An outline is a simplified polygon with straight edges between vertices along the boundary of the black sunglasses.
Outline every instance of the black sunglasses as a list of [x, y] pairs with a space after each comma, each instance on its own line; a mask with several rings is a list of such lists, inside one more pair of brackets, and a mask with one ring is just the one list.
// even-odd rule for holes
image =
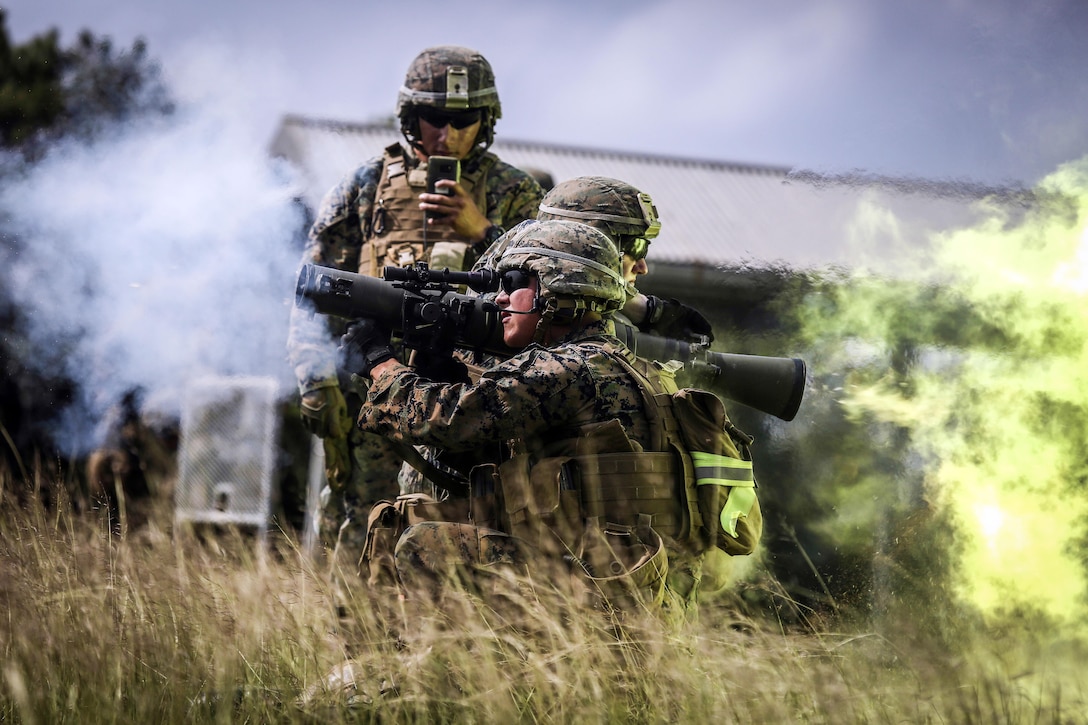
[[647, 256], [650, 242], [648, 239], [637, 237], [628, 237], [623, 246], [622, 252], [636, 261], [643, 259]]
[[504, 272], [500, 279], [502, 290], [508, 295], [519, 289], [528, 288], [531, 284], [534, 274], [525, 271], [516, 269]]
[[448, 125], [456, 129], [461, 130], [466, 128], [481, 120], [481, 110], [473, 110], [449, 112], [431, 108], [417, 108], [418, 117], [436, 128], [442, 128]]

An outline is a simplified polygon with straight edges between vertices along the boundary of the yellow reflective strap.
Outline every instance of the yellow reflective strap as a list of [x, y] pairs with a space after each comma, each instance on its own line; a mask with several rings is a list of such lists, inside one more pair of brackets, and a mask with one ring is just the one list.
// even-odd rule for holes
[[690, 452], [695, 469], [697, 485], [721, 485], [730, 489], [720, 515], [720, 522], [722, 529], [735, 539], [737, 525], [740, 518], [747, 517], [756, 501], [755, 485], [752, 462], [721, 455], [702, 452]]
[[698, 485], [709, 484], [732, 486], [754, 485], [754, 477], [752, 469], [752, 462], [726, 456], [696, 451], [690, 453], [692, 460]]

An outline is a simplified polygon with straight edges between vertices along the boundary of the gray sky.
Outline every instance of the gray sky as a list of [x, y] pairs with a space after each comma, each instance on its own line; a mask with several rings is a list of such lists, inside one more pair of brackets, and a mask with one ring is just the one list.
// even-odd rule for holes
[[17, 42], [56, 26], [67, 45], [83, 27], [125, 46], [143, 35], [182, 98], [230, 96], [258, 134], [270, 138], [280, 114], [291, 112], [343, 120], [364, 120], [390, 113], [407, 64], [422, 47], [444, 42], [479, 48], [495, 66], [504, 113], [497, 132], [512, 139], [813, 169], [1031, 184], [1061, 164], [1088, 155], [1088, 4], [1082, 0], [827, 0], [823, 2], [715, 0], [627, 0], [526, 2], [510, 0], [384, 2], [209, 0], [4, 0], [9, 27]]

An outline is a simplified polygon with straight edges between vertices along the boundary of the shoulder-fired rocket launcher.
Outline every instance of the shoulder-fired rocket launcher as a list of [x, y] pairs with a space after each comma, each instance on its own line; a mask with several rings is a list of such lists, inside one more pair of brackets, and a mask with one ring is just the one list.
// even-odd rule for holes
[[[457, 290], [467, 288], [479, 294], [498, 290], [499, 275], [489, 270], [466, 272], [430, 269], [421, 263], [409, 268], [385, 267], [384, 280], [309, 263], [301, 268], [297, 282], [295, 304], [301, 309], [348, 319], [368, 317], [379, 320], [402, 338], [406, 347], [437, 355], [450, 355], [455, 347], [508, 357], [518, 353], [504, 344], [498, 306], [483, 297], [464, 294]], [[716, 352], [705, 347], [638, 331], [629, 325], [617, 322], [617, 336], [640, 357], [664, 361], [677, 359], [693, 372], [700, 385], [728, 399], [790, 422], [795, 417], [803, 397], [807, 375], [803, 359]]]

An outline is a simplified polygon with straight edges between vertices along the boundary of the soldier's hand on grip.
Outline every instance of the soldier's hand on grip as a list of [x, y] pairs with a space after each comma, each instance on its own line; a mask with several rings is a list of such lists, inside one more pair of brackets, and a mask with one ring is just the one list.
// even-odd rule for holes
[[648, 295], [650, 301], [647, 321], [638, 327], [643, 331], [651, 330], [659, 334], [674, 337], [682, 337], [688, 341], [711, 343], [714, 339], [711, 323], [699, 311], [674, 299], [664, 299]]
[[337, 385], [309, 391], [302, 396], [300, 407], [301, 416], [305, 426], [310, 433], [321, 438], [342, 438], [346, 435], [351, 425], [344, 396]]
[[349, 373], [365, 377], [369, 375], [373, 367], [396, 356], [390, 341], [391, 331], [372, 318], [359, 318], [350, 324], [342, 337], [339, 350], [341, 369]]

